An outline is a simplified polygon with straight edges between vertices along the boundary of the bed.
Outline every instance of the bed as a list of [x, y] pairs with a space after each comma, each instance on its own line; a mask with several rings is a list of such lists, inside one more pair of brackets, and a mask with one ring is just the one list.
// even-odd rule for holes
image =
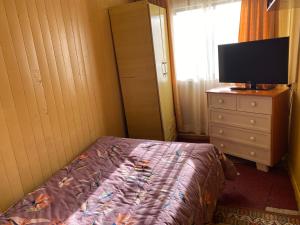
[[198, 144], [141, 140], [112, 137], [102, 137], [67, 166], [59, 171], [43, 185], [23, 198], [0, 216], [0, 224], [49, 224], [53, 225], [84, 224], [134, 225], [139, 224], [151, 225], [156, 224], [206, 224], [211, 220], [216, 204], [217, 199], [223, 187], [226, 175], [230, 169], [224, 161], [228, 161], [225, 156], [210, 144]]

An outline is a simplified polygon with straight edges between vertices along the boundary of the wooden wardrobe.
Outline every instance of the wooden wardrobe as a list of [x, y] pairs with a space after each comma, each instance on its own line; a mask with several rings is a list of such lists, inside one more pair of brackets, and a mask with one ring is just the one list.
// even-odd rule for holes
[[134, 138], [138, 138], [160, 140], [174, 140], [176, 137], [176, 130], [171, 79], [169, 61], [169, 52], [166, 14], [166, 10], [158, 6], [151, 4], [146, 1], [138, 1], [111, 8], [109, 11], [119, 75], [129, 137]]

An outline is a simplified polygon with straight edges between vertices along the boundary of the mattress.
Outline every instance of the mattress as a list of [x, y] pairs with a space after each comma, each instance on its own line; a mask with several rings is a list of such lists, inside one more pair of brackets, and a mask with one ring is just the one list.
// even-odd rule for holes
[[222, 167], [225, 156], [217, 150], [210, 144], [197, 144], [141, 140], [111, 137], [102, 137], [67, 166], [59, 171], [43, 185], [27, 195], [0, 216], [0, 224], [49, 224], [53, 225], [84, 224], [134, 225], [139, 224], [147, 225], [160, 224], [205, 224], [211, 220], [216, 204], [217, 199], [224, 185], [224, 172]]

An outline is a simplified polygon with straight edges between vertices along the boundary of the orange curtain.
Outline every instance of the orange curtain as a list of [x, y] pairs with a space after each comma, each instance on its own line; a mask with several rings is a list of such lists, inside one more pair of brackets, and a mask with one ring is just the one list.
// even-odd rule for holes
[[241, 11], [240, 21], [239, 40], [240, 42], [247, 41], [266, 39], [275, 37], [276, 33], [276, 27], [275, 27], [277, 16], [276, 11], [267, 11], [267, 0], [242, 0]]

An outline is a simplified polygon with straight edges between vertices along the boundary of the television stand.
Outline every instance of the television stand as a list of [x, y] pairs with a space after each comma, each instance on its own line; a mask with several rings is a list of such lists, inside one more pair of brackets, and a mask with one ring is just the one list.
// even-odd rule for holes
[[235, 87], [230, 87], [230, 90], [234, 91], [253, 90], [271, 90], [275, 88], [276, 86], [277, 85], [270, 84], [265, 87], [260, 87], [255, 84], [251, 84], [251, 87], [247, 87], [247, 84], [245, 87], [241, 87], [233, 86]]
[[237, 90], [249, 90], [249, 88], [245, 87], [238, 87], [234, 86], [236, 87], [230, 87], [230, 90], [236, 91]]
[[287, 149], [288, 139], [289, 98], [289, 88], [282, 86], [278, 86], [271, 90], [237, 90], [233, 91], [228, 87], [221, 87], [213, 89], [207, 91], [208, 101], [209, 123], [209, 130], [210, 142], [225, 153], [255, 162], [258, 170], [267, 171], [269, 167], [274, 165], [279, 162]]

